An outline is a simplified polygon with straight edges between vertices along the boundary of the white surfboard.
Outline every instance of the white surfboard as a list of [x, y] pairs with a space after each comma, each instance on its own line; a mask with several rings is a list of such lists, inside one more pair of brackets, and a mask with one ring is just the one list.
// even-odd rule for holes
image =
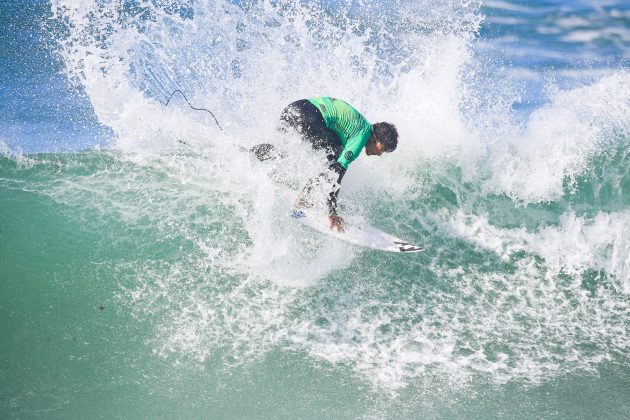
[[289, 216], [300, 223], [320, 232], [355, 245], [382, 251], [413, 253], [422, 251], [426, 249], [425, 247], [416, 246], [372, 226], [360, 218], [351, 216], [343, 217], [345, 232], [341, 233], [330, 229], [329, 225], [328, 212], [310, 208], [308, 209], [293, 209], [289, 212]]

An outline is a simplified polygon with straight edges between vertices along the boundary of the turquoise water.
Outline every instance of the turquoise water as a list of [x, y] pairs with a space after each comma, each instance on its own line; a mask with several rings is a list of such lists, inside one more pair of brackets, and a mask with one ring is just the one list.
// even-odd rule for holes
[[[627, 418], [630, 414], [630, 307], [630, 77], [625, 67], [629, 49], [627, 5], [557, 2], [464, 4], [439, 2], [344, 3], [194, 2], [91, 2], [77, 10], [70, 1], [3, 4], [1, 18], [25, 30], [2, 33], [4, 42], [0, 127], [0, 418]], [[277, 178], [298, 186], [318, 172], [322, 158], [272, 130], [281, 108], [293, 99], [331, 92], [359, 106], [370, 120], [394, 120], [402, 136], [399, 150], [382, 158], [360, 157], [347, 174], [341, 196], [343, 208], [408, 241], [430, 246], [423, 254], [402, 255], [360, 249], [307, 230], [285, 216], [291, 195]], [[290, 154], [283, 164], [256, 162], [238, 148], [270, 139]], [[190, 110], [180, 98], [167, 108], [162, 105], [176, 86], [187, 92], [195, 105], [212, 109], [225, 131], [219, 130], [210, 116]]]
[[[614, 277], [602, 269], [564, 265], [554, 268], [534, 251], [516, 250], [507, 258], [449, 231], [436, 220], [419, 220], [397, 230], [434, 247], [419, 258], [353, 250], [355, 257], [348, 264], [305, 287], [288, 286], [254, 274], [250, 268], [229, 266], [210, 247], [226, 254], [248, 251], [234, 239], [247, 236], [242, 227], [221, 221], [229, 211], [202, 192], [205, 186], [180, 183], [163, 165], [145, 166], [106, 151], [2, 160], [2, 234], [3, 394], [3, 412], [14, 417], [276, 417], [436, 417], [541, 416], [621, 418], [628, 412], [627, 296]], [[443, 184], [426, 199], [409, 203], [429, 215], [445, 208], [457, 213]], [[528, 210], [515, 208], [512, 212], [554, 214], [553, 205]], [[389, 223], [403, 215], [389, 215], [385, 205], [375, 213]], [[337, 251], [346, 251], [343, 245], [312, 237]], [[547, 221], [554, 232], [562, 224]]]

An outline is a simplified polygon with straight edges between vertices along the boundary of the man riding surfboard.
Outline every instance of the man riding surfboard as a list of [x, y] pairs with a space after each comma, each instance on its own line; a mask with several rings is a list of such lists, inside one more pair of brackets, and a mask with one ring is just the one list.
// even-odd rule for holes
[[[330, 170], [336, 179], [328, 181], [331, 185], [327, 200], [330, 228], [340, 232], [344, 232], [343, 219], [337, 215], [337, 199], [341, 181], [350, 164], [358, 157], [363, 148], [368, 156], [380, 156], [385, 152], [391, 152], [396, 149], [398, 142], [398, 134], [395, 126], [391, 123], [383, 122], [372, 124], [353, 107], [343, 100], [330, 97], [317, 97], [295, 101], [288, 105], [281, 114], [279, 130], [284, 131], [292, 130], [298, 133], [303, 141], [309, 142], [315, 150], [323, 150], [326, 154]], [[326, 174], [322, 173], [316, 179], [309, 181], [298, 198], [296, 204], [305, 205], [308, 201], [307, 196], [314, 184], [326, 179]], [[255, 146], [251, 149], [261, 161], [271, 158], [273, 146], [265, 143]]]

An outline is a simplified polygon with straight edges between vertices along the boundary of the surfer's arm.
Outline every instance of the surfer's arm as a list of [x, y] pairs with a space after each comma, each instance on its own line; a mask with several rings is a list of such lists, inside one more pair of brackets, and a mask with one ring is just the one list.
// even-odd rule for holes
[[314, 187], [319, 186], [325, 187], [325, 185], [330, 185], [328, 194], [326, 201], [330, 216], [331, 215], [337, 215], [337, 198], [339, 191], [341, 181], [346, 171], [345, 168], [337, 163], [335, 163], [330, 166], [329, 171], [320, 173], [317, 177], [310, 179], [303, 188], [296, 202], [299, 205], [311, 206], [310, 201], [308, 197]]
[[342, 179], [349, 166], [359, 155], [369, 137], [370, 132], [362, 132], [348, 139], [344, 148], [338, 156], [336, 161], [330, 166], [330, 170], [334, 172], [337, 178], [336, 182], [332, 185], [332, 189], [329, 195], [328, 202], [328, 207], [331, 215], [336, 214], [337, 203], [337, 199]]
[[327, 203], [330, 215], [337, 215], [337, 199], [339, 192], [341, 184], [342, 179], [346, 172], [346, 168], [338, 162], [333, 163], [329, 169], [336, 174], [337, 180], [331, 185], [331, 190], [328, 196]]
[[330, 166], [330, 168], [337, 176], [337, 180], [333, 184], [327, 200], [327, 203], [329, 211], [329, 219], [330, 229], [335, 229], [339, 232], [345, 232], [342, 218], [337, 213], [337, 197], [339, 193], [341, 181], [347, 169], [337, 162]]
[[344, 232], [343, 219], [337, 215], [337, 198], [339, 191], [341, 181], [346, 171], [343, 166], [335, 162], [330, 167], [330, 171], [321, 173], [316, 177], [309, 180], [295, 201], [296, 206], [304, 206], [308, 207], [313, 206], [308, 197], [314, 186], [330, 184], [330, 191], [326, 200], [329, 213], [330, 228], [338, 230], [340, 232]]
[[348, 139], [346, 145], [339, 155], [335, 163], [330, 166], [330, 170], [336, 174], [337, 180], [333, 185], [327, 201], [330, 215], [337, 215], [337, 198], [341, 184], [341, 181], [348, 167], [359, 155], [369, 137], [370, 132], [362, 132]]

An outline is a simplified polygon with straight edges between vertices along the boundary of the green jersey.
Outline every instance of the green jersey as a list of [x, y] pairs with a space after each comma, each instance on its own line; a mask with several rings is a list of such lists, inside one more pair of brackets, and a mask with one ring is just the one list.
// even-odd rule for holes
[[343, 149], [337, 160], [342, 167], [347, 170], [348, 166], [353, 160], [357, 158], [366, 144], [372, 133], [372, 124], [354, 108], [343, 100], [327, 97], [308, 98], [308, 100], [319, 109], [323, 117], [326, 127], [334, 132], [340, 138]]

